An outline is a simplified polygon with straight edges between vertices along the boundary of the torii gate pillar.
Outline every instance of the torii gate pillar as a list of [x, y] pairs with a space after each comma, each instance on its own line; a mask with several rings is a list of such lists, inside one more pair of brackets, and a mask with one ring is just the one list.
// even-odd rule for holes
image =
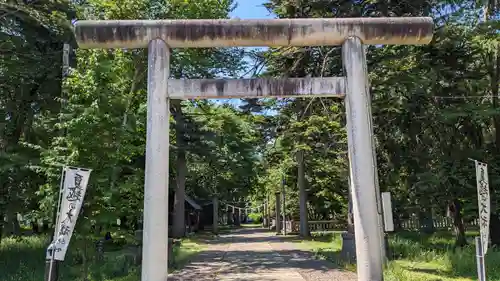
[[[402, 45], [426, 44], [431, 41], [433, 33], [433, 22], [431, 18], [372, 18], [318, 19], [226, 20], [168, 20], [80, 21], [75, 24], [76, 38], [80, 48], [148, 48], [148, 107], [144, 209], [142, 281], [167, 281], [168, 237], [168, 219], [169, 105], [170, 99], [283, 97], [346, 97], [348, 140], [351, 182], [350, 190], [352, 194], [356, 244], [358, 281], [382, 281], [382, 238], [380, 196], [378, 189], [371, 111], [366, 62], [363, 45], [393, 44]], [[239, 80], [179, 80], [169, 79], [169, 64], [170, 48], [194, 48], [250, 46], [338, 46], [343, 44], [343, 58], [346, 77], [330, 78], [243, 79]]]

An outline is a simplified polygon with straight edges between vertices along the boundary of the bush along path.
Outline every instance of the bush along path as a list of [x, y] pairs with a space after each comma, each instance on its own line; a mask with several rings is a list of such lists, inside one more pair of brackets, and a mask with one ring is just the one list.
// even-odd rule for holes
[[[416, 232], [400, 232], [389, 236], [389, 257], [387, 265], [384, 271], [384, 281], [426, 281], [430, 280], [451, 281], [472, 281], [477, 280], [474, 245], [472, 245], [474, 237], [478, 235], [476, 231], [467, 232], [466, 236], [470, 245], [466, 247], [455, 247], [455, 237], [451, 232], [444, 231], [431, 234], [424, 234]], [[306, 251], [318, 259], [324, 259], [348, 271], [356, 272], [356, 265], [345, 262], [341, 256], [342, 239], [340, 232], [315, 232], [310, 239], [297, 239], [293, 237], [282, 238], [286, 243], [273, 244], [273, 247], [288, 248], [286, 247], [296, 248]], [[500, 252], [493, 247], [485, 258], [488, 281], [500, 281], [500, 272], [497, 266], [500, 262]]]
[[[120, 239], [118, 234], [115, 239], [108, 241], [102, 245], [102, 251], [98, 253], [95, 246], [95, 239], [91, 241], [84, 241], [81, 236], [77, 236], [73, 242], [73, 247], [69, 249], [67, 258], [61, 265], [59, 279], [61, 281], [75, 280], [100, 281], [135, 281], [140, 280], [140, 257], [137, 252], [141, 250], [134, 243], [131, 239]], [[0, 245], [0, 281], [35, 281], [44, 280], [45, 266], [43, 258], [47, 245], [48, 237], [43, 235], [33, 235], [14, 238], [4, 238]], [[205, 249], [212, 238], [212, 234], [200, 233], [177, 241], [171, 257], [173, 261], [169, 266], [169, 271], [179, 270], [199, 252]]]
[[273, 234], [264, 230], [256, 228], [241, 228], [233, 231], [229, 234], [221, 235], [218, 239], [211, 241], [210, 245], [181, 270], [170, 275], [168, 280], [219, 280], [223, 281], [238, 280], [244, 280], [251, 281], [255, 280], [292, 281], [347, 281], [356, 280], [356, 274], [335, 268], [331, 262], [313, 259], [310, 252], [299, 250], [294, 243], [284, 242]]

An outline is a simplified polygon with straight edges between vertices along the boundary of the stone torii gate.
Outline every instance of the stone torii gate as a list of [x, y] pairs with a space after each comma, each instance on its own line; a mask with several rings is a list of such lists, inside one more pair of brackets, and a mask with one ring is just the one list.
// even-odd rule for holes
[[[75, 24], [75, 35], [80, 48], [148, 48], [148, 75], [146, 163], [145, 177], [142, 281], [167, 281], [168, 210], [169, 114], [170, 99], [285, 97], [312, 97], [316, 96], [345, 98], [347, 115], [348, 149], [351, 182], [350, 191], [353, 196], [353, 206], [357, 260], [358, 281], [379, 281], [383, 279], [382, 274], [383, 256], [381, 247], [382, 231], [380, 218], [381, 210], [374, 147], [370, 97], [368, 87], [366, 57], [363, 45], [393, 44], [398, 45], [426, 44], [431, 41], [434, 27], [432, 18], [370, 18], [322, 19], [219, 20], [134, 20], [80, 21]], [[346, 77], [334, 78], [301, 78], [225, 80], [221, 79], [181, 80], [169, 79], [170, 48], [192, 48], [252, 46], [336, 46], [343, 45], [342, 58]]]

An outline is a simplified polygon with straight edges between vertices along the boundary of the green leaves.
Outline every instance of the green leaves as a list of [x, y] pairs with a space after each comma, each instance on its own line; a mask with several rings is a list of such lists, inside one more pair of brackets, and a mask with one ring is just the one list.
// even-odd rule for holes
[[[393, 192], [396, 201], [409, 203], [424, 201], [430, 204], [440, 204], [456, 197], [475, 198], [474, 173], [466, 168], [469, 155], [480, 155], [482, 160], [498, 153], [495, 131], [499, 124], [491, 121], [499, 118], [497, 101], [487, 95], [497, 96], [498, 78], [494, 78], [499, 68], [494, 59], [498, 54], [498, 34], [495, 30], [495, 21], [490, 20], [485, 24], [477, 24], [476, 8], [471, 1], [448, 2], [407, 1], [396, 7], [385, 1], [366, 1], [346, 4], [341, 1], [300, 2], [273, 0], [265, 5], [279, 17], [326, 17], [427, 15], [433, 10], [443, 16], [436, 16], [437, 30], [432, 43], [427, 46], [398, 46], [370, 47], [367, 53], [372, 100], [379, 178], [381, 189]], [[280, 183], [276, 175], [279, 170], [287, 174], [287, 189], [295, 190], [295, 163], [289, 166], [282, 164], [291, 161], [296, 150], [305, 150], [308, 186], [313, 197], [309, 202], [346, 202], [347, 171], [345, 117], [341, 102], [319, 99], [303, 101], [296, 99], [285, 101], [275, 108], [279, 113], [273, 117], [273, 125], [276, 129], [273, 144], [266, 147], [266, 176], [260, 179], [269, 191], [275, 190]], [[340, 48], [323, 48], [272, 48], [266, 54], [268, 75], [281, 76], [336, 76], [341, 74]], [[333, 204], [331, 208], [341, 208], [342, 204]], [[321, 210], [321, 206], [314, 206], [313, 210]]]
[[[14, 5], [2, 3], [0, 9], [9, 14], [2, 19], [0, 69], [0, 124], [0, 216], [9, 208], [17, 210], [23, 207], [39, 211], [39, 217], [48, 218], [57, 193], [60, 166], [69, 164], [93, 169], [85, 211], [86, 222], [112, 223], [121, 215], [135, 222], [141, 215], [145, 157], [147, 56], [145, 50], [76, 50], [77, 66], [64, 81], [61, 93], [61, 44], [73, 40], [68, 19], [153, 19], [226, 18], [234, 5], [234, 1], [198, 0], [147, 1], [143, 0], [93, 1], [71, 4], [67, 0]], [[498, 93], [498, 23], [491, 19], [481, 24], [477, 23], [476, 8], [471, 1], [450, 2], [404, 1], [396, 6], [387, 1], [299, 1], [271, 0], [266, 6], [279, 17], [333, 17], [426, 15], [447, 12], [438, 18], [435, 38], [429, 46], [401, 46], [369, 47], [368, 55], [380, 189], [393, 192], [397, 204], [423, 202], [439, 204], [455, 197], [474, 198], [473, 172], [466, 164], [468, 157], [477, 157], [494, 166], [498, 163], [500, 142], [500, 114], [496, 97]], [[267, 194], [280, 190], [284, 178], [286, 191], [292, 199], [298, 197], [296, 151], [305, 151], [305, 176], [311, 216], [327, 219], [345, 211], [347, 198], [347, 141], [343, 101], [331, 99], [289, 99], [249, 99], [239, 108], [208, 101], [184, 101], [171, 106], [172, 116], [170, 143], [172, 151], [186, 150], [187, 164], [186, 191], [196, 199], [206, 199], [218, 192], [222, 200], [237, 201], [246, 198], [261, 202]], [[315, 47], [311, 48], [272, 48], [264, 52], [250, 52], [266, 69], [262, 76], [343, 76], [339, 47]], [[247, 53], [239, 48], [220, 49], [175, 49], [171, 58], [171, 77], [176, 78], [207, 78], [236, 77], [250, 66], [242, 60]], [[178, 171], [173, 151], [169, 165], [173, 190]], [[299, 210], [294, 200], [287, 200], [290, 210]], [[493, 174], [490, 181], [497, 183], [500, 179]]]

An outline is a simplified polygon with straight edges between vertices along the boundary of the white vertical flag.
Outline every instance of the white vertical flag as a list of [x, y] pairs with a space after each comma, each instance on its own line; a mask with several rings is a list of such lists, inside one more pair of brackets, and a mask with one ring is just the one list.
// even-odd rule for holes
[[475, 161], [476, 167], [476, 176], [477, 184], [479, 221], [481, 242], [483, 246], [484, 255], [486, 254], [488, 246], [489, 238], [490, 209], [490, 197], [489, 188], [488, 173], [487, 164]]
[[[69, 243], [75, 227], [78, 216], [80, 212], [87, 187], [91, 170], [87, 169], [66, 167], [64, 170], [64, 179], [62, 189], [62, 195], [60, 203], [54, 239], [55, 240], [51, 246], [54, 251], [54, 259], [56, 260], [63, 261], [65, 257]], [[47, 255], [47, 259], [52, 258], [48, 250]]]

